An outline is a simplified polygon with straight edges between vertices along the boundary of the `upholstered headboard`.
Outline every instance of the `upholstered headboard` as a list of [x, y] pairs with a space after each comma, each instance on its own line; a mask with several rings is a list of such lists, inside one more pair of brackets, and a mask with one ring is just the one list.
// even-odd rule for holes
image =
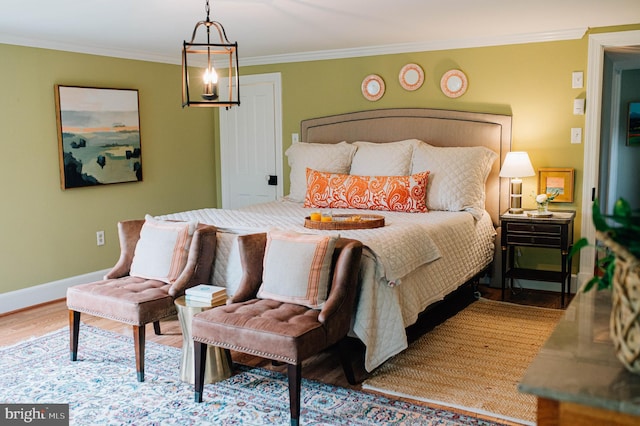
[[495, 162], [486, 183], [486, 199], [485, 208], [490, 214], [495, 225], [499, 225], [499, 215], [509, 206], [509, 185], [498, 176], [501, 165], [511, 145], [511, 116], [494, 114], [418, 108], [399, 108], [374, 110], [349, 113], [303, 120], [301, 124], [301, 141], [313, 143], [328, 143], [364, 141], [380, 143], [398, 141], [408, 139], [418, 139], [435, 146], [484, 146], [496, 152], [501, 160]]

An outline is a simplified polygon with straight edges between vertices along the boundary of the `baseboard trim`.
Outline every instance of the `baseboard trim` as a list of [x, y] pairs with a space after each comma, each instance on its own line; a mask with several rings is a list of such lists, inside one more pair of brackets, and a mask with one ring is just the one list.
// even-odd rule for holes
[[101, 271], [97, 271], [34, 286], [18, 290], [0, 294], [0, 314], [3, 314], [59, 299], [66, 297], [66, 288], [76, 285], [101, 280], [105, 274], [110, 270], [106, 269]]

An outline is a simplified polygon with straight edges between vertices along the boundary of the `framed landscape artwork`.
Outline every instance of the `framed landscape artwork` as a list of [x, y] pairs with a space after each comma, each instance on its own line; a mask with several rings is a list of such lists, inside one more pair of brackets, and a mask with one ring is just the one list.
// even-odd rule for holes
[[538, 173], [538, 193], [540, 194], [544, 193], [549, 194], [557, 190], [558, 194], [552, 202], [574, 202], [574, 168], [539, 168]]
[[628, 121], [627, 142], [627, 146], [640, 146], [640, 102], [629, 102], [629, 117]]
[[142, 181], [141, 140], [140, 136], [138, 91], [129, 89], [113, 89], [56, 85], [55, 92], [58, 133], [61, 185], [63, 189], [118, 183]]

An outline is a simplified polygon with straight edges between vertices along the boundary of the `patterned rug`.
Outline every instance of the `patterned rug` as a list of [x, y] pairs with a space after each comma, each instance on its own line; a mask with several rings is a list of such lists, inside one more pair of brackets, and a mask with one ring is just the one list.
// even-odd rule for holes
[[525, 424], [534, 424], [536, 419], [536, 401], [534, 396], [517, 392], [517, 385], [529, 365], [565, 311], [518, 305], [482, 299], [473, 303], [412, 343], [408, 349], [386, 362], [364, 382], [363, 389], [374, 390], [388, 395], [405, 397]]
[[[73, 363], [69, 359], [68, 328], [9, 347], [0, 348], [0, 403], [69, 403], [71, 425], [285, 425], [289, 424], [289, 403], [287, 382], [285, 375], [267, 370], [236, 366], [236, 374], [227, 380], [205, 386], [203, 403], [194, 403], [193, 386], [179, 381], [180, 349], [151, 342], [146, 343], [145, 383], [136, 382], [135, 375], [133, 345], [131, 338], [83, 324], [80, 330], [79, 360]], [[370, 394], [303, 379], [301, 425], [494, 425], [498, 424], [442, 410], [438, 410]]]

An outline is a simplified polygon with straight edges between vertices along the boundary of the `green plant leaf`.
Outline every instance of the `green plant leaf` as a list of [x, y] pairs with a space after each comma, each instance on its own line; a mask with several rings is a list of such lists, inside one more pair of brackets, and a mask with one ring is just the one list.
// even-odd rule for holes
[[587, 239], [583, 237], [575, 243], [570, 251], [569, 256], [569, 258], [571, 258], [576, 254], [583, 248], [589, 245], [589, 243]]
[[588, 292], [597, 282], [599, 285], [600, 279], [600, 277], [594, 276], [591, 280], [590, 279], [584, 287], [583, 292]]
[[615, 202], [614, 207], [614, 216], [624, 218], [629, 218], [631, 215], [631, 208], [629, 204], [625, 199], [621, 198], [620, 198]]
[[610, 230], [610, 228], [601, 212], [599, 203], [598, 199], [595, 199], [592, 205], [592, 211], [593, 221], [594, 225], [597, 230], [602, 232], [606, 232]]
[[[592, 207], [593, 224], [597, 230], [607, 234], [609, 238], [627, 249], [636, 257], [640, 257], [640, 210], [632, 210], [628, 202], [621, 197], [615, 203], [612, 215], [602, 215], [598, 199], [594, 200]], [[605, 253], [604, 257], [599, 258], [596, 263], [597, 274], [584, 286], [584, 291], [591, 290], [596, 283], [598, 290], [610, 289], [613, 283], [617, 256], [611, 249], [599, 246], [595, 248]], [[570, 257], [583, 248], [589, 245], [585, 238], [581, 238], [571, 249]]]

